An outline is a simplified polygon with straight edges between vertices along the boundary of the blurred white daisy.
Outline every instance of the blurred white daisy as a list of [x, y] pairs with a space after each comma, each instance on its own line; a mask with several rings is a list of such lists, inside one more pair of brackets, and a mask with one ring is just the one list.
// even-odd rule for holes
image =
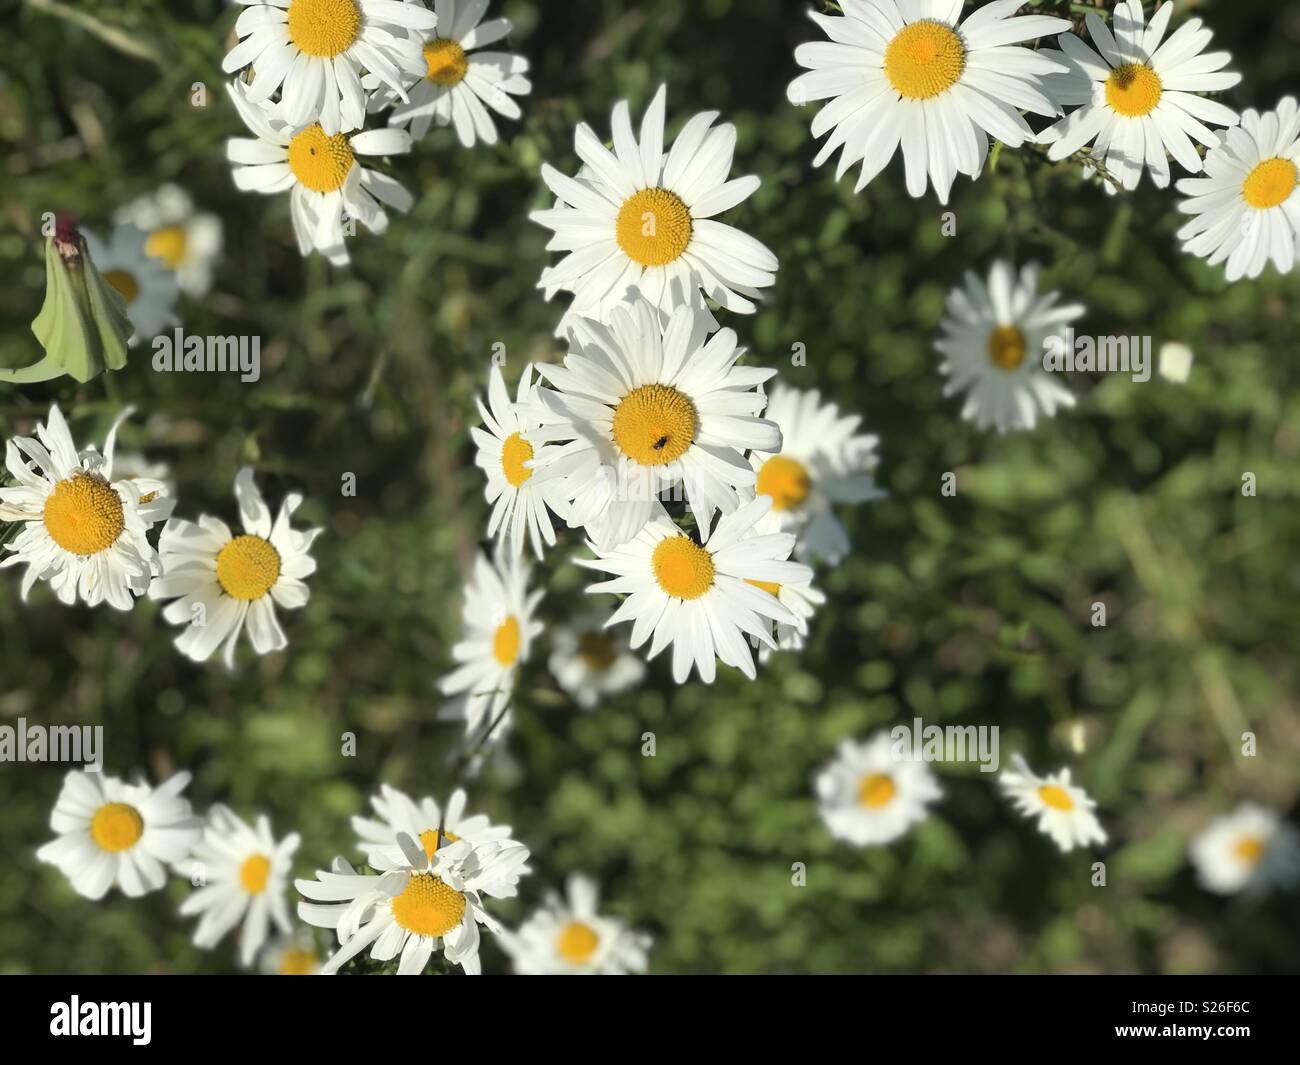
[[[1039, 135], [1039, 142], [1050, 144], [1049, 159], [1061, 160], [1092, 143], [1092, 153], [1125, 190], [1136, 189], [1145, 168], [1160, 189], [1171, 183], [1167, 152], [1188, 172], [1201, 172], [1203, 162], [1192, 140], [1213, 148], [1221, 141], [1206, 125], [1235, 126], [1239, 118], [1232, 109], [1198, 94], [1231, 88], [1241, 80], [1241, 74], [1221, 70], [1232, 59], [1228, 52], [1204, 53], [1213, 35], [1198, 18], [1191, 18], [1165, 40], [1174, 5], [1162, 3], [1147, 25], [1141, 0], [1121, 0], [1113, 11], [1111, 28], [1095, 13], [1086, 13], [1086, 25], [1095, 50], [1072, 33], [1064, 33], [1057, 39], [1062, 51], [1044, 49], [1042, 54], [1067, 66], [1066, 72], [1049, 76], [1047, 90], [1058, 104], [1079, 107]], [[1116, 190], [1107, 182], [1105, 188], [1112, 193]]]
[[842, 415], [835, 403], [823, 402], [818, 390], [802, 391], [777, 383], [771, 391], [764, 416], [778, 425], [783, 439], [779, 453], [753, 451], [749, 458], [756, 475], [755, 492], [773, 499], [772, 515], [782, 528], [797, 532], [796, 556], [805, 561], [825, 560], [836, 565], [847, 553], [851, 546], [845, 529], [832, 509], [835, 504], [856, 504], [883, 497], [885, 493], [876, 485], [872, 473], [878, 464], [876, 435], [859, 433], [860, 415]]
[[268, 104], [279, 89], [278, 114], [293, 127], [317, 121], [328, 136], [361, 128], [365, 117], [365, 94], [361, 81], [362, 70], [391, 87], [405, 101], [404, 87], [424, 69], [418, 46], [401, 30], [432, 30], [438, 19], [417, 0], [235, 0], [246, 7], [235, 24], [235, 32], [241, 39], [223, 59], [222, 69], [230, 74], [252, 65], [253, 75], [249, 89], [252, 102]]
[[155, 523], [166, 520], [175, 504], [163, 482], [146, 477], [116, 478], [115, 452], [117, 429], [132, 410], [123, 411], [109, 431], [102, 455], [92, 446], [78, 453], [62, 413], [53, 405], [44, 424], [37, 423], [35, 438], [17, 436], [6, 443], [6, 469], [18, 484], [0, 488], [0, 522], [22, 522], [21, 530], [4, 548], [9, 554], [0, 567], [27, 565], [20, 592], [24, 601], [37, 580], [47, 581], [61, 602], [72, 606], [79, 598], [91, 607], [104, 602], [118, 610], [129, 610], [147, 589], [152, 575], [159, 572], [160, 558], [145, 536]]
[[464, 638], [451, 650], [458, 667], [438, 680], [439, 691], [452, 698], [439, 714], [440, 719], [465, 721], [468, 742], [483, 742], [490, 731], [493, 742], [498, 744], [510, 728], [508, 705], [520, 665], [528, 659], [532, 643], [544, 628], [533, 616], [544, 592], [529, 592], [527, 586], [531, 567], [518, 556], [509, 556], [498, 547], [491, 562], [482, 552], [476, 556], [473, 576], [466, 587], [463, 614]]
[[1172, 383], [1183, 384], [1188, 380], [1194, 361], [1194, 352], [1188, 345], [1174, 340], [1162, 344], [1158, 354], [1158, 373], [1164, 379]]
[[164, 574], [150, 584], [149, 598], [174, 600], [162, 612], [168, 623], [187, 626], [175, 642], [178, 649], [196, 662], [206, 661], [222, 644], [225, 664], [233, 669], [236, 644], [246, 626], [255, 653], [262, 655], [285, 648], [288, 642], [276, 616], [275, 606], [294, 610], [306, 605], [310, 593], [303, 579], [315, 572], [316, 564], [309, 552], [321, 529], [298, 531], [290, 527], [290, 518], [303, 499], [298, 493], [288, 494], [274, 519], [255, 483], [253, 471], [245, 467], [237, 474], [234, 487], [244, 531], [237, 537], [223, 520], [205, 515], [196, 523], [174, 518], [164, 527], [159, 546]]
[[128, 784], [117, 778], [74, 770], [67, 774], [49, 823], [58, 836], [35, 852], [38, 859], [60, 868], [79, 895], [98, 901], [114, 885], [131, 898], [162, 888], [166, 878], [166, 868], [184, 860], [202, 835], [202, 820], [191, 815], [190, 803], [180, 795], [190, 781], [190, 773], [179, 772], [154, 789], [144, 783]]
[[689, 305], [677, 308], [663, 326], [652, 304], [640, 298], [635, 304], [613, 308], [607, 326], [587, 318], [575, 320], [564, 366], [540, 365], [539, 372], [554, 388], [538, 388], [538, 404], [550, 413], [546, 424], [524, 434], [532, 442], [570, 441], [533, 468], [537, 481], [563, 478], [562, 496], [570, 501], [569, 524], [584, 527], [601, 549], [611, 549], [634, 538], [650, 518], [663, 491], [679, 484], [705, 537], [717, 511], [732, 513], [740, 503], [742, 489], [752, 489], [756, 477], [743, 453], [749, 449], [779, 450], [782, 436], [774, 423], [760, 417], [767, 398], [755, 387], [776, 373], [773, 369], [735, 365], [744, 354], [733, 330], [723, 329], [707, 338], [707, 318]]
[[516, 931], [503, 931], [498, 940], [512, 960], [515, 973], [522, 975], [624, 975], [645, 972], [652, 940], [649, 935], [632, 930], [621, 919], [600, 915], [597, 910], [598, 890], [594, 880], [576, 873], [567, 880], [567, 898], [562, 898], [554, 891], [548, 892], [543, 902]]
[[296, 888], [309, 902], [299, 902], [298, 914], [309, 925], [335, 929], [341, 946], [320, 971], [330, 975], [369, 946], [371, 959], [383, 962], [400, 956], [398, 975], [421, 974], [435, 949], [441, 949], [451, 964], [460, 964], [468, 975], [481, 973], [478, 924], [497, 934], [501, 928], [482, 906], [482, 895], [493, 896], [527, 860], [530, 852], [523, 845], [488, 842], [475, 847], [465, 840], [443, 846], [430, 858], [408, 834], [398, 836], [404, 858], [376, 875], [358, 874], [343, 858], [336, 858], [332, 871], [318, 871], [316, 880], [296, 880]]
[[180, 289], [191, 297], [203, 297], [211, 289], [213, 268], [222, 248], [222, 227], [218, 215], [197, 211], [190, 196], [177, 185], [168, 183], [148, 195], [138, 198], [116, 212], [114, 221], [132, 226], [147, 234], [143, 248], [146, 254], [174, 272]]
[[706, 684], [714, 681], [717, 659], [755, 679], [756, 671], [746, 635], [773, 649], [772, 622], [795, 623], [795, 616], [758, 583], [800, 584], [812, 579], [809, 567], [789, 561], [795, 536], [783, 533], [760, 533], [756, 526], [770, 508], [770, 500], [761, 497], [720, 518], [706, 546], [683, 533], [662, 508], [632, 541], [609, 551], [588, 543], [597, 558], [576, 560], [580, 565], [614, 574], [612, 579], [588, 587], [587, 592], [627, 595], [606, 625], [632, 621], [631, 647], [637, 649], [653, 636], [647, 658], [672, 645], [674, 681], [684, 684], [693, 667]]
[[1232, 894], [1243, 891], [1254, 893], [1273, 887], [1288, 888], [1300, 881], [1300, 833], [1273, 811], [1253, 803], [1242, 803], [1232, 813], [1215, 817], [1191, 842], [1189, 853], [1200, 883], [1207, 890], [1220, 894]]
[[1056, 337], [1064, 345], [1068, 324], [1081, 317], [1085, 309], [1079, 304], [1058, 305], [1059, 292], [1038, 293], [1038, 265], [1026, 265], [1017, 277], [1011, 262], [996, 260], [986, 282], [968, 270], [963, 287], [950, 291], [936, 347], [945, 357], [939, 371], [947, 377], [943, 395], [966, 392], [961, 416], [981, 428], [996, 427], [998, 432], [1033, 428], [1040, 413], [1049, 418], [1061, 407], [1073, 407], [1075, 397], [1044, 370], [1042, 361], [1048, 337]]
[[272, 834], [269, 819], [261, 815], [252, 827], [226, 807], [218, 804], [210, 810], [201, 841], [194, 847], [191, 857], [177, 866], [177, 873], [190, 879], [196, 889], [182, 902], [179, 911], [182, 915], [201, 915], [192, 940], [199, 948], [212, 949], [231, 929], [243, 922], [239, 938], [239, 962], [244, 967], [251, 965], [267, 940], [272, 924], [284, 935], [292, 929], [285, 893], [293, 857], [301, 838], [294, 832], [277, 842]]
[[258, 962], [259, 971], [265, 975], [316, 975], [321, 968], [322, 962], [312, 930], [299, 925], [292, 933], [274, 936], [261, 952]]
[[386, 230], [389, 221], [381, 203], [406, 212], [414, 201], [410, 193], [392, 177], [360, 165], [356, 156], [387, 156], [409, 152], [410, 136], [403, 130], [379, 129], [352, 134], [326, 134], [319, 123], [295, 126], [275, 118], [246, 98], [247, 88], [238, 81], [227, 86], [237, 109], [256, 139], [232, 138], [227, 141], [227, 158], [233, 165], [233, 180], [240, 190], [271, 194], [289, 192], [290, 216], [301, 255], [317, 251], [337, 266], [349, 262], [345, 241], [353, 220], [376, 234]]
[[591, 710], [604, 698], [636, 686], [644, 677], [645, 663], [630, 651], [625, 636], [610, 631], [603, 626], [609, 615], [595, 612], [589, 612], [574, 622], [554, 627], [550, 634], [552, 649], [548, 664], [550, 671], [562, 689], [572, 697], [583, 710]]
[[1228, 281], [1258, 277], [1270, 260], [1281, 274], [1291, 273], [1300, 251], [1300, 108], [1295, 97], [1283, 97], [1275, 111], [1260, 114], [1252, 109], [1242, 113], [1240, 127], [1228, 130], [1205, 158], [1205, 177], [1181, 179], [1176, 189], [1190, 198], [1178, 203], [1179, 211], [1195, 216], [1178, 231], [1185, 252], [1207, 258], [1211, 265], [1225, 262]]
[[728, 123], [709, 130], [718, 113], [706, 112], [690, 118], [665, 156], [664, 145], [665, 88], [661, 87], [643, 117], [639, 140], [633, 133], [627, 101], [620, 101], [612, 111], [613, 149], [611, 153], [585, 122], [577, 127], [574, 146], [586, 169], [575, 179], [543, 164], [542, 179], [561, 201], [559, 207], [533, 212], [530, 218], [555, 232], [547, 249], [566, 253], [559, 263], [544, 270], [539, 284], [550, 298], [560, 290], [574, 292], [573, 311], [601, 320], [634, 287], [655, 306], [671, 311], [674, 299], [698, 288], [732, 312], [751, 313], [760, 290], [774, 284], [778, 261], [771, 251], [751, 236], [713, 219], [751, 196], [761, 182], [754, 175], [728, 180], [736, 141], [736, 128]]
[[942, 798], [942, 789], [927, 763], [912, 759], [909, 754], [895, 757], [894, 744], [888, 731], [881, 731], [865, 741], [843, 740], [833, 761], [816, 776], [814, 783], [821, 818], [832, 836], [858, 846], [886, 844], [904, 835], [912, 826], [929, 817], [928, 805]]
[[453, 124], [462, 146], [472, 147], [477, 140], [492, 145], [499, 137], [489, 107], [507, 119], [518, 120], [523, 113], [512, 96], [529, 94], [532, 86], [526, 75], [530, 65], [524, 57], [504, 52], [474, 52], [509, 35], [513, 25], [506, 17], [480, 22], [487, 9], [486, 0], [436, 0], [437, 28], [432, 32], [410, 31], [421, 51], [424, 69], [420, 80], [409, 88], [409, 100], [403, 102], [391, 86], [384, 86], [371, 74], [363, 78], [363, 86], [374, 91], [367, 106], [373, 111], [394, 107], [387, 123], [391, 126], [408, 126], [414, 139], [422, 139], [435, 119], [440, 127]]
[[1036, 818], [1038, 830], [1049, 836], [1063, 852], [1106, 842], [1108, 837], [1094, 813], [1096, 804], [1081, 787], [1071, 784], [1071, 772], [1067, 767], [1045, 777], [1034, 775], [1021, 755], [1013, 756], [1013, 768], [1000, 772], [997, 783], [1019, 813], [1030, 818]]
[[179, 321], [175, 311], [179, 291], [177, 276], [160, 261], [146, 252], [147, 235], [133, 225], [118, 225], [113, 228], [107, 242], [102, 241], [95, 233], [87, 229], [82, 230], [90, 257], [106, 282], [122, 296], [128, 318], [134, 330], [131, 342], [148, 341]]
[[1061, 109], [1045, 89], [1044, 76], [1065, 67], [1035, 51], [1014, 45], [1070, 29], [1068, 20], [1038, 15], [1012, 17], [1025, 0], [999, 0], [979, 7], [961, 22], [962, 0], [844, 0], [842, 18], [809, 12], [832, 40], [802, 44], [795, 51], [796, 63], [811, 70], [792, 81], [786, 93], [795, 104], [830, 98], [812, 122], [814, 138], [832, 132], [813, 162], [816, 167], [842, 148], [837, 179], [859, 161], [863, 164], [856, 190], [861, 190], [883, 170], [901, 146], [908, 192], [915, 197], [924, 195], [928, 181], [944, 204], [958, 172], [977, 178], [987, 156], [990, 136], [1014, 148], [1035, 138], [1020, 109], [1047, 116], [1061, 115]]

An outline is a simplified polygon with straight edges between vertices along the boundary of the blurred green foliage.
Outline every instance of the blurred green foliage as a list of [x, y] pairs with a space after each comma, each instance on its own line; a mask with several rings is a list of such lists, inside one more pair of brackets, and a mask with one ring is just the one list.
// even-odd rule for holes
[[[795, 45], [818, 35], [801, 0], [506, 1], [493, 6], [516, 21], [511, 47], [531, 58], [535, 91], [499, 146], [466, 151], [438, 130], [389, 168], [418, 198], [383, 237], [359, 234], [348, 270], [298, 258], [284, 199], [235, 191], [222, 145], [243, 130], [222, 91], [219, 64], [236, 11], [217, 0], [79, 2], [111, 40], [32, 0], [21, 5], [0, 65], [0, 366], [35, 361], [29, 325], [42, 300], [41, 213], [65, 210], [102, 232], [116, 206], [171, 180], [224, 220], [227, 250], [211, 297], [181, 305], [188, 332], [263, 336], [261, 383], [151, 372], [146, 347], [121, 374], [0, 392], [0, 432], [26, 431], [57, 400], [82, 441], [99, 439], [122, 404], [138, 406], [123, 445], [172, 465], [183, 515], [233, 514], [232, 480], [240, 464], [254, 463], [273, 506], [285, 491], [304, 491], [303, 521], [324, 526], [309, 607], [285, 618], [291, 649], [230, 672], [181, 659], [153, 602], [126, 614], [63, 608], [43, 586], [21, 605], [17, 570], [0, 573], [0, 718], [105, 725], [110, 773], [195, 771], [190, 797], [303, 832], [299, 876], [352, 849], [348, 821], [382, 780], [416, 794], [443, 793], [457, 728], [435, 722], [437, 678], [458, 635], [460, 590], [487, 518], [468, 436], [495, 342], [507, 345], [507, 376], [563, 353], [551, 334], [559, 311], [535, 289], [547, 234], [525, 216], [548, 199], [537, 173], [543, 159], [573, 171], [572, 129], [582, 119], [607, 136], [610, 107], [626, 96], [638, 115], [660, 81], [669, 84], [670, 130], [711, 107], [738, 126], [737, 172], [762, 175], [762, 190], [729, 216], [781, 257], [779, 282], [756, 317], [728, 318], [759, 361], [780, 366], [791, 385], [822, 388], [882, 436], [884, 500], [846, 514], [856, 551], [818, 579], [830, 596], [805, 654], [775, 657], [754, 684], [723, 668], [716, 684], [675, 687], [657, 662], [642, 687], [583, 715], [554, 686], [539, 647], [522, 682], [510, 765], [493, 767], [471, 789], [471, 805], [512, 824], [536, 856], [523, 899], [495, 907], [509, 921], [573, 869], [597, 876], [609, 908], [655, 934], [655, 971], [1275, 971], [1295, 968], [1297, 897], [1221, 900], [1198, 889], [1185, 858], [1187, 838], [1210, 816], [1247, 797], [1289, 811], [1300, 787], [1296, 646], [1300, 645], [1300, 422], [1296, 277], [1237, 284], [1177, 251], [1175, 194], [1150, 186], [1117, 200], [1033, 150], [1006, 151], [980, 180], [955, 185], [956, 237], [942, 236], [940, 204], [906, 197], [899, 159], [861, 195], [812, 166], [811, 113], [786, 103]], [[1079, 406], [1026, 435], [976, 433], [944, 397], [931, 344], [947, 289], [997, 255], [1045, 263], [1047, 281], [1090, 308], [1078, 331], [1184, 341], [1197, 351], [1190, 382], [1076, 379]], [[1091, 887], [1089, 854], [1062, 855], [1008, 808], [973, 765], [941, 767], [947, 796], [930, 822], [890, 847], [858, 851], [830, 840], [811, 801], [810, 778], [840, 740], [917, 716], [929, 723], [1000, 724], [1003, 760], [1023, 749], [1040, 770], [1068, 763], [1102, 806], [1109, 886]], [[189, 888], [89, 904], [35, 857], [64, 768], [0, 765], [0, 970], [229, 972], [234, 948], [197, 952], [174, 906]], [[1267, 109], [1295, 85], [1300, 10], [1265, 0], [1193, 3], [1246, 76], [1226, 102]], [[581, 603], [577, 534], [545, 566], [545, 616], [564, 619]], [[1258, 758], [1238, 754], [1245, 729], [1259, 734]], [[193, 83], [208, 85], [210, 107], [190, 107]], [[944, 472], [957, 472], [957, 498], [939, 495]], [[657, 734], [657, 758], [640, 757], [644, 731]], [[1107, 604], [1107, 627], [1090, 626], [1093, 602]], [[789, 368], [794, 344], [807, 345], [807, 368]], [[338, 754], [347, 731], [359, 737], [355, 759]], [[793, 862], [807, 863], [807, 887], [791, 886]], [[357, 474], [357, 498], [340, 495], [344, 473]], [[1066, 740], [1076, 725], [1088, 739], [1082, 756]], [[1257, 475], [1258, 495], [1242, 497], [1244, 471]], [[506, 967], [489, 937], [485, 969]]]

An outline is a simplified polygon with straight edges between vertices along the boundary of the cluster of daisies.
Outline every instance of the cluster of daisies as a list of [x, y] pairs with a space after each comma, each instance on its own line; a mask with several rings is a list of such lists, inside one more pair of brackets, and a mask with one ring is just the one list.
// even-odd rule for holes
[[[132, 899], [163, 888], [170, 870], [194, 887], [178, 908], [181, 915], [196, 918], [192, 942], [209, 951], [235, 933], [239, 965], [281, 975], [331, 974], [365, 951], [377, 963], [397, 962], [398, 975], [422, 974], [436, 950], [468, 974], [480, 973], [480, 925], [493, 934], [519, 974], [620, 975], [645, 971], [651, 940], [618, 918], [599, 913], [596, 884], [582, 875], [570, 876], [564, 897], [553, 891], [517, 928], [508, 928], [491, 915], [485, 901], [516, 897], [520, 878], [530, 873], [528, 848], [511, 838], [511, 827], [493, 824], [485, 815], [466, 813], [466, 792], [456, 789], [444, 808], [431, 798], [416, 800], [386, 784], [370, 799], [374, 817], [353, 817], [354, 849], [364, 860], [361, 872], [342, 855], [313, 878], [293, 880], [301, 900], [293, 922], [286, 895], [300, 838], [296, 832], [277, 838], [266, 815], [248, 823], [226, 806], [216, 805], [203, 817], [196, 816], [184, 794], [191, 775], [179, 772], [158, 786], [75, 770], [68, 773], [50, 818], [56, 837], [36, 851], [39, 859], [57, 867], [81, 896], [99, 901], [114, 887]], [[322, 956], [314, 928], [333, 929], [338, 944]]]
[[[927, 762], [915, 759], [905, 744], [899, 745], [887, 730], [862, 741], [843, 740], [835, 758], [813, 780], [821, 818], [831, 836], [859, 847], [889, 844], [929, 817], [929, 807], [943, 797], [943, 791]], [[1190, 841], [1189, 856], [1201, 886], [1217, 894], [1258, 893], [1273, 888], [1290, 888], [1300, 881], [1300, 834], [1274, 811], [1247, 801], [1230, 813], [1217, 816]], [[998, 773], [997, 785], [1016, 812], [1036, 822], [1037, 829], [1050, 838], [1063, 853], [1105, 844], [1108, 837], [1096, 814], [1097, 803], [1072, 779], [1069, 767], [1043, 776], [1034, 773], [1021, 755], [1015, 755], [1011, 767]]]
[[[1064, 18], [1018, 14], [1024, 0], [992, 0], [963, 16], [964, 0], [840, 0], [841, 15], [810, 14], [830, 40], [800, 45], [794, 59], [808, 70], [789, 85], [788, 96], [796, 104], [826, 100], [811, 124], [814, 137], [826, 136], [814, 165], [840, 152], [837, 177], [860, 163], [859, 190], [868, 185], [901, 149], [908, 192], [919, 198], [930, 186], [945, 204], [958, 173], [975, 179], [982, 172], [993, 142], [1012, 148], [1041, 144], [1053, 162], [1081, 153], [1084, 172], [1102, 174], [1107, 192], [1135, 190], [1145, 172], [1159, 189], [1171, 184], [1170, 159], [1193, 177], [1178, 180], [1179, 210], [1193, 217], [1178, 232], [1184, 251], [1225, 265], [1228, 280], [1258, 276], [1270, 260], [1282, 274], [1293, 270], [1300, 245], [1300, 104], [1288, 95], [1271, 111], [1236, 111], [1209, 96], [1237, 86], [1242, 76], [1227, 69], [1230, 54], [1211, 50], [1212, 32], [1195, 16], [1169, 32], [1175, 5], [1167, 0], [1147, 20], [1141, 0], [1120, 0], [1110, 13], [1089, 10], [1083, 20], [1087, 41]], [[1030, 115], [1045, 119], [1036, 132], [1026, 119]], [[1036, 47], [1054, 37], [1057, 47]]]
[[131, 610], [140, 597], [170, 601], [161, 613], [168, 622], [183, 627], [175, 642], [178, 649], [192, 660], [204, 662], [219, 650], [231, 668], [241, 632], [259, 655], [288, 645], [275, 608], [298, 609], [309, 600], [305, 579], [316, 570], [310, 551], [319, 530], [293, 529], [291, 519], [303, 497], [290, 493], [273, 516], [247, 467], [235, 476], [234, 491], [242, 532], [236, 534], [223, 519], [202, 515], [196, 523], [172, 517], [177, 500], [165, 466], [149, 463], [143, 455], [117, 454], [116, 436], [130, 409], [116, 418], [101, 449], [93, 444], [79, 450], [57, 404], [31, 436], [16, 436], [6, 442], [5, 467], [13, 486], [0, 487], [0, 568], [26, 566], [20, 590], [24, 601], [37, 582], [46, 582], [62, 603]]

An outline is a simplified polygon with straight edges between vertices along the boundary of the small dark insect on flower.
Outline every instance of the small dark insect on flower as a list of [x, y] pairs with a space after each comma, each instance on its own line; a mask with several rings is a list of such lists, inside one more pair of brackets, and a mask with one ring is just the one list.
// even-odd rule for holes
[[662, 436], [652, 445], [655, 451], [662, 450], [667, 444], [669, 437], [666, 435]]

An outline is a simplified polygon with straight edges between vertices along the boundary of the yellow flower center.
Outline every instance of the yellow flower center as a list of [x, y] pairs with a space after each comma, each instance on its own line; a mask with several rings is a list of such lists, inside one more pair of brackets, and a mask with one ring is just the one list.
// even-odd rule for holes
[[617, 241], [629, 258], [646, 267], [667, 265], [680, 257], [689, 245], [694, 230], [688, 205], [675, 193], [659, 186], [638, 191], [624, 202], [617, 217], [616, 226]]
[[261, 893], [265, 890], [271, 868], [271, 863], [268, 857], [259, 854], [251, 856], [242, 863], [239, 874], [241, 883], [244, 888], [249, 894], [256, 895]]
[[803, 464], [792, 458], [778, 455], [766, 460], [758, 472], [756, 484], [756, 494], [769, 496], [773, 499], [772, 511], [785, 511], [796, 507], [805, 501], [811, 490], [811, 478]]
[[139, 283], [133, 275], [126, 271], [118, 269], [111, 269], [104, 272], [103, 276], [105, 281], [121, 295], [128, 306], [137, 299], [140, 289]]
[[72, 554], [85, 557], [98, 554], [114, 544], [125, 529], [125, 517], [121, 498], [107, 481], [95, 474], [79, 473], [57, 483], [46, 500], [43, 513], [43, 522], [52, 540], [60, 547]]
[[534, 471], [524, 464], [534, 458], [534, 447], [516, 431], [506, 438], [502, 447], [501, 464], [504, 475], [511, 486], [518, 488], [532, 476]]
[[356, 0], [291, 0], [288, 13], [288, 33], [290, 40], [300, 52], [317, 57], [333, 57], [345, 51], [358, 39], [362, 26], [361, 14]]
[[185, 260], [187, 252], [187, 237], [185, 229], [180, 226], [169, 226], [152, 231], [146, 239], [145, 252], [151, 257], [161, 260], [166, 267], [174, 270]]
[[434, 855], [441, 846], [457, 842], [462, 838], [444, 828], [440, 834], [438, 828], [432, 828], [420, 833], [419, 840], [428, 859], [432, 860]]
[[216, 571], [218, 581], [227, 594], [238, 600], [255, 601], [266, 595], [279, 578], [281, 567], [280, 555], [269, 541], [255, 535], [242, 535], [231, 540], [218, 553]]
[[294, 135], [288, 147], [288, 162], [295, 176], [304, 187], [322, 193], [336, 191], [342, 187], [354, 162], [354, 154], [347, 136], [341, 133], [328, 137], [319, 124], [315, 124]]
[[959, 80], [966, 64], [966, 49], [959, 34], [946, 24], [932, 19], [925, 19], [909, 24], [896, 34], [885, 50], [884, 70], [893, 87], [901, 96], [912, 99], [928, 99], [947, 91]]
[[392, 914], [397, 923], [406, 930], [417, 935], [433, 937], [443, 936], [459, 924], [466, 908], [465, 897], [430, 872], [410, 875], [406, 888], [392, 900]]
[[1012, 325], [999, 325], [990, 332], [987, 342], [987, 351], [990, 361], [1001, 370], [1009, 372], [1016, 370], [1022, 363], [1027, 353], [1027, 341], [1020, 329]]
[[599, 942], [597, 934], [586, 924], [576, 921], [571, 921], [562, 929], [556, 944], [556, 948], [561, 957], [573, 964], [582, 964], [588, 961], [596, 951]]
[[1107, 80], [1105, 92], [1107, 102], [1114, 111], [1126, 117], [1142, 117], [1153, 111], [1159, 102], [1163, 91], [1159, 76], [1146, 64], [1126, 64], [1112, 70]]
[[1278, 206], [1287, 200], [1295, 189], [1300, 175], [1294, 162], [1289, 159], [1275, 157], [1261, 162], [1254, 167], [1243, 183], [1242, 192], [1244, 198], [1251, 207], [1262, 210]]
[[654, 384], [639, 386], [622, 398], [613, 415], [612, 424], [615, 441], [623, 454], [644, 466], [660, 466], [674, 462], [686, 452], [693, 442], [698, 428], [698, 420], [695, 406], [688, 396], [669, 385]]
[[423, 49], [423, 55], [427, 65], [426, 79], [442, 86], [450, 86], [459, 83], [466, 75], [469, 64], [463, 47], [454, 40], [436, 38], [426, 43]]
[[1036, 790], [1041, 801], [1046, 805], [1054, 809], [1067, 812], [1073, 809], [1075, 804], [1068, 792], [1062, 787], [1054, 785], [1042, 785]]
[[288, 948], [282, 953], [278, 969], [278, 975], [312, 975], [316, 972], [319, 962], [314, 952], [298, 948]]
[[896, 793], [896, 786], [892, 778], [886, 774], [869, 774], [862, 779], [859, 786], [858, 797], [860, 805], [873, 810], [882, 808], [892, 801]]
[[129, 849], [141, 838], [144, 828], [143, 818], [134, 807], [123, 803], [108, 803], [97, 810], [91, 821], [90, 832], [93, 841], [104, 851], [115, 853]]
[[514, 664], [520, 652], [521, 644], [521, 628], [517, 616], [510, 615], [497, 628], [493, 637], [492, 652], [494, 657], [502, 667], [508, 667]]
[[590, 670], [601, 672], [607, 670], [613, 663], [616, 657], [612, 639], [606, 632], [600, 631], [585, 632], [580, 638], [577, 651], [580, 658]]
[[1235, 855], [1242, 863], [1252, 866], [1256, 865], [1263, 857], [1266, 850], [1266, 844], [1264, 840], [1258, 837], [1246, 836], [1237, 841], [1234, 848]]
[[768, 582], [750, 579], [745, 579], [747, 583], [775, 597], [779, 598], [781, 587], [780, 583]]
[[684, 534], [663, 539], [654, 549], [651, 560], [653, 573], [661, 589], [670, 596], [686, 600], [693, 600], [701, 597], [713, 586], [715, 575], [715, 566], [710, 553]]

